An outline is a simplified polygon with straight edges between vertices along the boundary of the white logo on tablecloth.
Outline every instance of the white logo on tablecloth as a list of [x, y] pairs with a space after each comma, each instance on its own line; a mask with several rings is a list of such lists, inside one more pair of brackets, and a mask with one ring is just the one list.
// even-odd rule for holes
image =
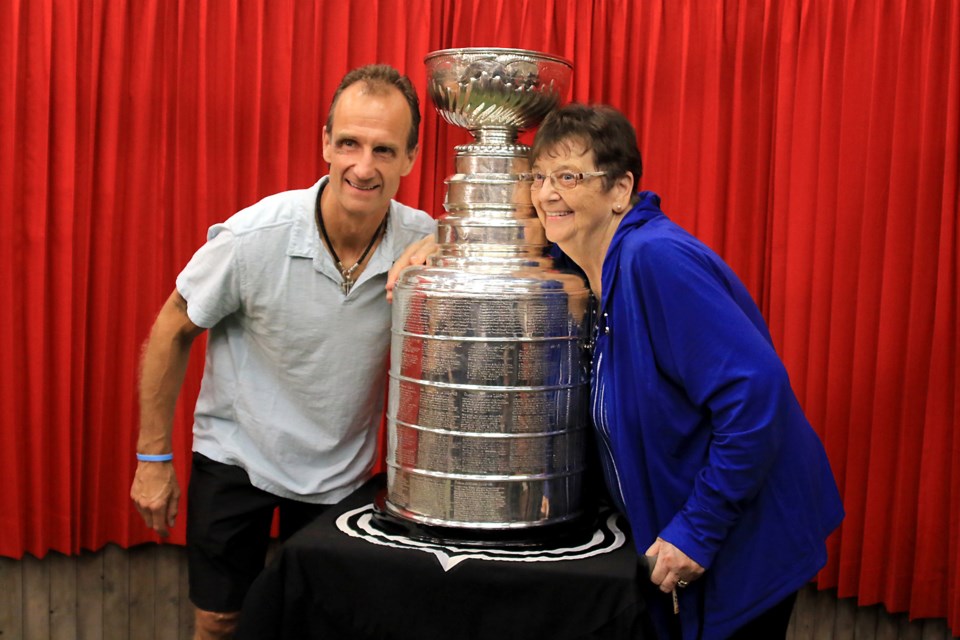
[[582, 559], [611, 552], [624, 545], [626, 538], [617, 521], [619, 514], [610, 510], [601, 513], [597, 527], [589, 539], [579, 544], [549, 548], [525, 549], [460, 547], [450, 544], [439, 544], [384, 532], [373, 524], [374, 506], [371, 504], [342, 514], [336, 521], [337, 529], [346, 534], [376, 545], [417, 550], [434, 554], [444, 571], [448, 571], [461, 562], [468, 559], [515, 562], [543, 562]]

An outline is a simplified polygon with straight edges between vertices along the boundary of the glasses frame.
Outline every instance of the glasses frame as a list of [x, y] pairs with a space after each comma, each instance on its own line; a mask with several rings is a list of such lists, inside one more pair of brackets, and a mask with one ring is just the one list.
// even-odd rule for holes
[[[533, 172], [526, 174], [527, 178], [531, 181], [530, 189], [535, 191], [542, 188], [548, 178], [553, 188], [557, 191], [570, 191], [578, 187], [587, 178], [599, 177], [607, 175], [608, 171], [580, 172], [575, 172], [567, 170], [559, 170], [546, 174], [542, 174], [544, 178], [537, 187], [537, 181]], [[569, 174], [574, 176], [576, 180], [574, 186], [562, 186], [556, 177], [557, 173], [562, 174]]]

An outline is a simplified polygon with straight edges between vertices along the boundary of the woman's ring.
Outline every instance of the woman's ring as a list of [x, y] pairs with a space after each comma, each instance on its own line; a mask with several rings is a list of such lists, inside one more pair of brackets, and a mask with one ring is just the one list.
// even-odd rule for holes
[[680, 588], [684, 588], [688, 586], [689, 585], [688, 581], [682, 579], [678, 579], [676, 585]]

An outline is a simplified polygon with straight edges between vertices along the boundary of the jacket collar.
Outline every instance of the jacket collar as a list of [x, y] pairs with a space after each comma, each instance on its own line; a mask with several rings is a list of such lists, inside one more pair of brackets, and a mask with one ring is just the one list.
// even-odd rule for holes
[[649, 191], [640, 191], [638, 195], [638, 202], [627, 212], [614, 234], [604, 260], [601, 277], [602, 281], [602, 292], [601, 311], [605, 311], [619, 273], [620, 255], [624, 241], [629, 234], [653, 219], [665, 216], [660, 208], [660, 198], [656, 193]]

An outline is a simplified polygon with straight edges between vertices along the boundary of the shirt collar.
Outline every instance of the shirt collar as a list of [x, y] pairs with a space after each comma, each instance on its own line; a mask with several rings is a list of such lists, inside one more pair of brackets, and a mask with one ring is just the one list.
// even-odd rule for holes
[[312, 187], [302, 190], [302, 197], [297, 200], [294, 206], [296, 215], [287, 249], [288, 256], [316, 259], [321, 253], [319, 234], [315, 221], [316, 201], [319, 193], [329, 180], [329, 176], [324, 176], [316, 183]]
[[[302, 191], [303, 196], [295, 203], [296, 215], [287, 250], [287, 256], [309, 258], [317, 262], [322, 260], [321, 256], [328, 255], [321, 244], [319, 233], [316, 222], [316, 201], [320, 192], [329, 182], [329, 176], [324, 176], [311, 187]], [[396, 202], [390, 200], [386, 234], [371, 256], [364, 271], [372, 275], [388, 271], [392, 264], [398, 249], [394, 244], [402, 229], [401, 217], [397, 211]], [[399, 247], [400, 251], [405, 247]]]

